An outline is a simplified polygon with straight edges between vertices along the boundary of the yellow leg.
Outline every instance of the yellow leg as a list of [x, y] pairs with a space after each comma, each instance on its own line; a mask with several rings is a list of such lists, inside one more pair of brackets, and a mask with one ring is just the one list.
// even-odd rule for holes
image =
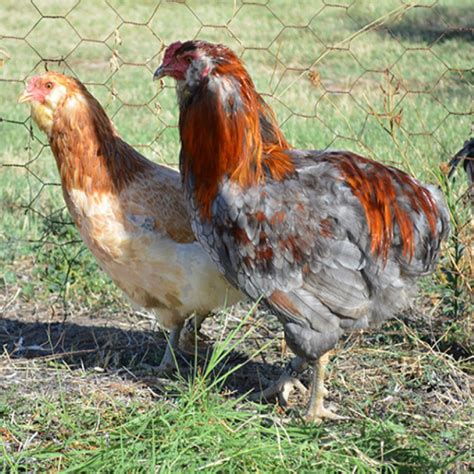
[[329, 353], [326, 353], [319, 358], [314, 364], [313, 377], [310, 398], [305, 415], [306, 421], [309, 421], [319, 423], [325, 418], [336, 420], [343, 418], [324, 407], [324, 397], [328, 394], [327, 390], [324, 386], [324, 381], [325, 369], [329, 359]]

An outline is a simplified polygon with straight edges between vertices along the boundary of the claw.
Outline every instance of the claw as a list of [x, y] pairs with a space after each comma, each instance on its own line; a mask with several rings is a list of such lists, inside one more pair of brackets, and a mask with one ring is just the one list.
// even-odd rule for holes
[[307, 410], [304, 416], [305, 421], [314, 423], [319, 424], [325, 419], [336, 421], [343, 420], [347, 419], [347, 418], [339, 415], [328, 408], [326, 408], [322, 403], [317, 409], [313, 411]]
[[279, 379], [264, 390], [253, 394], [249, 397], [251, 401], [270, 400], [277, 397], [281, 405], [285, 406], [289, 406], [289, 397], [292, 391], [295, 389], [305, 396], [308, 390], [297, 378], [284, 373]]

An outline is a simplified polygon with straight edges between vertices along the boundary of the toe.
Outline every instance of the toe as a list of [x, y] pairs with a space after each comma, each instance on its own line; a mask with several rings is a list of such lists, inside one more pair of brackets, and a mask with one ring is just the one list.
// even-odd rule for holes
[[289, 397], [292, 391], [293, 387], [291, 384], [287, 383], [285, 384], [283, 384], [283, 385], [280, 392], [278, 393], [278, 397], [280, 405], [285, 406], [285, 407], [289, 405]]
[[323, 419], [337, 420], [341, 420], [345, 418], [341, 416], [329, 409], [323, 406], [320, 411], [319, 413], [319, 417]]
[[312, 422], [318, 424], [327, 419], [335, 421], [347, 419], [339, 415], [327, 408], [322, 405], [320, 405], [317, 410], [312, 411], [308, 410], [305, 414], [304, 419], [308, 422]]
[[296, 389], [304, 396], [307, 394], [308, 390], [303, 383], [298, 380], [299, 379], [294, 378], [292, 382], [292, 387], [294, 387]]
[[277, 397], [282, 406], [287, 406], [289, 403], [289, 398], [291, 393], [294, 389], [298, 390], [301, 394], [306, 395], [308, 389], [297, 379], [284, 374], [280, 379], [264, 390], [251, 395], [249, 400], [258, 401], [263, 399], [270, 400]]

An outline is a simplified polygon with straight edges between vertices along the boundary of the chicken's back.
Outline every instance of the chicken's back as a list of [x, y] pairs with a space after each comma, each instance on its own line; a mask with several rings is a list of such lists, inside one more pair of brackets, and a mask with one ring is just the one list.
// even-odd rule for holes
[[[297, 170], [291, 177], [279, 181], [269, 178], [262, 184], [245, 189], [226, 179], [212, 205], [212, 221], [201, 219], [197, 205], [193, 208], [195, 233], [229, 279], [253, 299], [263, 298], [284, 323], [286, 338], [292, 350], [308, 360], [316, 359], [335, 344], [343, 330], [368, 327], [378, 324], [406, 306], [414, 292], [416, 279], [431, 272], [437, 262], [441, 241], [446, 238], [449, 227], [448, 212], [440, 192], [433, 187], [426, 187], [400, 171], [349, 153], [305, 151], [291, 150], [290, 154]], [[348, 168], [358, 179], [348, 179]]]

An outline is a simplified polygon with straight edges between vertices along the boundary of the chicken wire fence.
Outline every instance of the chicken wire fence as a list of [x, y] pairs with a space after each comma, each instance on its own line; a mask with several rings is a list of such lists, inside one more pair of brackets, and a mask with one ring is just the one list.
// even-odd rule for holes
[[[152, 160], [176, 165], [179, 150], [178, 115], [172, 83], [152, 83], [153, 70], [159, 65], [163, 49], [173, 41], [196, 38], [223, 43], [236, 50], [245, 62], [258, 89], [273, 108], [288, 140], [300, 148], [347, 148], [401, 167], [429, 181], [443, 180], [440, 168], [471, 134], [473, 113], [469, 89], [472, 85], [473, 12], [468, 0], [419, 1], [312, 0], [299, 2], [287, 0], [206, 2], [202, 1], [52, 0], [6, 1], [0, 7], [0, 132], [0, 175], [4, 221], [1, 239], [8, 245], [23, 240], [37, 245], [38, 253], [46, 245], [54, 245], [65, 262], [62, 290], [66, 287], [73, 263], [82, 250], [76, 235], [67, 231], [69, 222], [62, 199], [59, 180], [46, 138], [32, 124], [27, 108], [16, 104], [16, 99], [30, 77], [50, 69], [74, 76], [83, 82], [105, 107], [123, 138]], [[32, 230], [32, 221], [42, 223]]]

